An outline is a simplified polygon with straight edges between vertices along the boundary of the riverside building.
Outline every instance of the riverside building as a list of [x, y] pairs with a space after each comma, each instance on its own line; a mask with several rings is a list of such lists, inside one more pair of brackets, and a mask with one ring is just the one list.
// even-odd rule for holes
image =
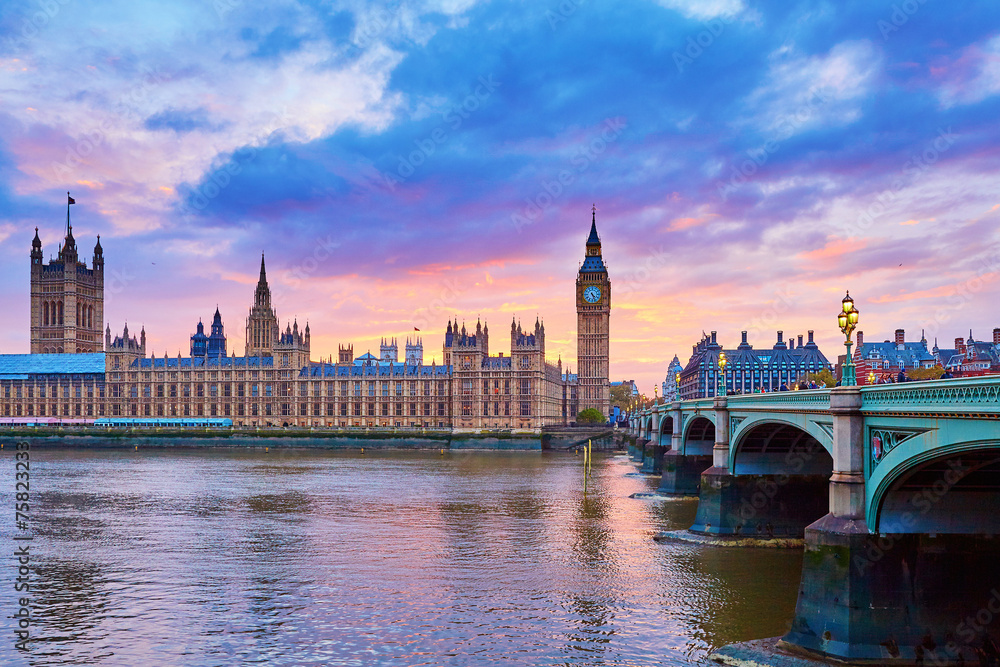
[[[127, 325], [113, 338], [109, 324], [95, 342], [91, 340], [94, 327], [103, 323], [103, 283], [90, 276], [105, 266], [99, 242], [92, 270], [77, 262], [69, 225], [57, 269], [44, 269], [63, 277], [42, 282], [36, 309], [36, 274], [42, 275], [40, 242], [36, 233], [32, 251], [32, 354], [0, 355], [0, 424], [82, 423], [198, 424], [215, 423], [245, 427], [396, 428], [443, 428], [460, 432], [501, 431], [538, 432], [542, 427], [569, 424], [582, 406], [577, 375], [546, 359], [545, 326], [539, 319], [526, 329], [513, 318], [510, 330], [510, 352], [491, 354], [489, 326], [479, 321], [473, 330], [455, 320], [447, 323], [440, 362], [425, 363], [422, 337], [406, 341], [405, 356], [400, 360], [395, 339], [383, 340], [377, 357], [369, 353], [355, 358], [353, 345], [340, 345], [337, 360], [312, 358], [310, 326], [287, 323], [282, 331], [271, 298], [264, 258], [246, 321], [246, 341], [242, 357], [228, 350], [221, 312], [217, 307], [208, 336], [201, 321], [191, 338], [189, 357], [147, 354], [145, 330], [130, 335]], [[593, 220], [587, 244], [588, 270], [582, 281], [604, 287], [598, 300], [582, 298], [579, 284], [577, 305], [599, 303], [583, 351], [590, 405], [602, 405], [606, 391], [607, 337], [608, 277], [594, 276], [596, 224]], [[66, 303], [73, 309], [75, 326], [66, 324]], [[36, 352], [36, 330], [45, 342]]]

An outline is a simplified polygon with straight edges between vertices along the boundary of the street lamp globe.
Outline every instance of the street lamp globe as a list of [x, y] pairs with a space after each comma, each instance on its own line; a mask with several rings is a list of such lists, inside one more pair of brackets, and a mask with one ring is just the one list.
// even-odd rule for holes
[[722, 396], [726, 394], [725, 368], [728, 362], [724, 351], [720, 351], [718, 359], [719, 372], [717, 396]]
[[842, 309], [845, 314], [851, 312], [854, 308], [854, 302], [848, 291], [845, 297], [842, 301]]
[[851, 352], [852, 343], [851, 336], [859, 321], [859, 313], [848, 291], [842, 302], [842, 308], [837, 317], [838, 326], [845, 335], [846, 357], [843, 369], [842, 386], [853, 386], [857, 385], [856, 371]]

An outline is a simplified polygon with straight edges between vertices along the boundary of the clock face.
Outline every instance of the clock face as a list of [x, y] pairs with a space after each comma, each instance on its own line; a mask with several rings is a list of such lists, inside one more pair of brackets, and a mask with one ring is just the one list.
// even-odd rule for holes
[[584, 299], [589, 303], [595, 303], [599, 301], [601, 297], [601, 291], [598, 287], [594, 286], [590, 286], [585, 289], [584, 294]]

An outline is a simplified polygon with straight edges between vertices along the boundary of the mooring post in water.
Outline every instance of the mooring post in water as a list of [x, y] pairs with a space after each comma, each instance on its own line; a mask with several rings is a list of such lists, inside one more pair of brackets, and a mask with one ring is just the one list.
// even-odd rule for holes
[[591, 475], [592, 461], [592, 441], [588, 439], [587, 454], [587, 468], [586, 472], [588, 479]]

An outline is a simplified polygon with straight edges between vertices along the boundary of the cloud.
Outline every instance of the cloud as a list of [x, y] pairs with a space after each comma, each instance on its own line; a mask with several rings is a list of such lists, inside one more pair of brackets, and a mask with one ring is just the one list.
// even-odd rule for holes
[[977, 103], [1000, 93], [1000, 34], [982, 43], [968, 46], [955, 59], [947, 58], [932, 68], [932, 74], [940, 80], [939, 97], [943, 105], [947, 107]]
[[210, 122], [207, 110], [203, 108], [188, 110], [181, 110], [170, 108], [149, 116], [144, 122], [145, 129], [154, 131], [161, 130], [170, 130], [178, 134], [191, 132], [197, 130], [205, 130], [210, 131], [222, 128]]
[[779, 141], [808, 130], [824, 127], [833, 127], [850, 124], [860, 118], [866, 97], [876, 82], [882, 59], [869, 40], [852, 40], [837, 44], [825, 54], [807, 56], [798, 54], [794, 48], [783, 46], [771, 54], [769, 70], [762, 85], [747, 97], [747, 106], [756, 112], [753, 117], [755, 124], [773, 135], [774, 140]]
[[744, 11], [745, 7], [743, 0], [658, 0], [662, 6], [677, 11], [686, 17], [698, 20], [705, 20], [721, 16], [731, 16]]

